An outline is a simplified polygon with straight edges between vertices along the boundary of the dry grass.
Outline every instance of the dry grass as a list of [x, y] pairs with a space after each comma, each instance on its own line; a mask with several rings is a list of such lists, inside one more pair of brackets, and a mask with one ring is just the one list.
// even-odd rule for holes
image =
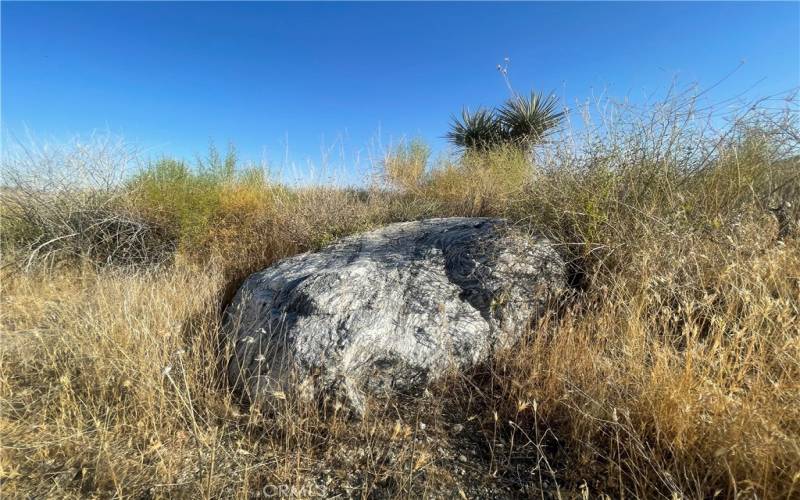
[[[547, 442], [567, 455], [575, 480], [588, 480], [592, 490], [616, 496], [648, 497], [673, 491], [692, 498], [743, 494], [768, 498], [789, 498], [798, 493], [800, 465], [800, 322], [797, 315], [800, 293], [800, 251], [764, 240], [762, 226], [752, 224], [746, 246], [734, 247], [693, 240], [637, 250], [632, 266], [637, 266], [637, 279], [623, 278], [578, 308], [570, 310], [554, 324], [543, 326], [527, 347], [499, 361], [494, 383], [499, 394], [495, 399], [505, 420], [529, 430], [535, 418], [542, 430], [552, 433]], [[654, 260], [672, 261], [671, 268], [659, 269]], [[680, 247], [688, 242], [694, 250], [684, 253]]]
[[433, 469], [434, 444], [407, 439], [415, 433], [417, 413], [402, 416], [394, 406], [377, 405], [365, 419], [354, 423], [342, 415], [320, 413], [316, 408], [298, 407], [290, 401], [272, 417], [236, 405], [219, 374], [216, 332], [221, 274], [187, 267], [166, 272], [117, 275], [113, 272], [61, 275], [45, 281], [39, 277], [20, 277], [7, 285], [3, 307], [4, 339], [2, 381], [2, 469], [5, 496], [76, 497], [94, 494], [124, 496], [156, 496], [249, 497], [269, 486], [292, 486], [309, 494], [322, 491], [359, 491], [390, 482], [398, 493], [421, 492], [418, 476], [423, 469]]
[[[385, 166], [392, 189], [287, 188], [249, 176], [179, 177], [168, 183], [126, 184], [126, 209], [162, 230], [178, 250], [171, 266], [103, 266], [89, 255], [78, 264], [29, 266], [26, 273], [10, 265], [3, 276], [0, 387], [3, 495], [49, 497], [120, 496], [217, 498], [280, 494], [407, 497], [524, 495], [640, 497], [737, 497], [792, 498], [800, 494], [800, 262], [797, 239], [775, 240], [780, 228], [769, 208], [797, 199], [798, 151], [795, 107], [781, 116], [746, 113], [721, 133], [685, 121], [683, 95], [643, 119], [618, 122], [590, 140], [555, 142], [534, 159], [507, 150], [442, 162], [430, 170], [420, 145], [391, 154]], [[561, 308], [536, 327], [524, 344], [469, 373], [453, 374], [417, 401], [373, 401], [364, 419], [352, 421], [332, 407], [302, 407], [292, 400], [272, 414], [236, 404], [222, 375], [225, 356], [217, 350], [220, 306], [241, 277], [282, 257], [318, 247], [341, 236], [391, 222], [435, 215], [501, 215], [550, 235], [570, 262], [577, 288]], [[36, 227], [17, 220], [16, 240], [4, 239], [6, 264], [25, 241], [37, 241]]]

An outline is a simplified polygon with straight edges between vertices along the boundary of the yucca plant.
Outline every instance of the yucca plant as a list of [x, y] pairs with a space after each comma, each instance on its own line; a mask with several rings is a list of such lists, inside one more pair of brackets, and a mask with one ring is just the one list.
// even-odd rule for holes
[[529, 98], [517, 95], [510, 99], [500, 108], [496, 110], [480, 109], [471, 114], [466, 108], [462, 112], [461, 118], [453, 117], [451, 129], [446, 138], [457, 147], [465, 151], [486, 151], [505, 145], [510, 145], [527, 150], [533, 145], [541, 142], [560, 125], [566, 114], [557, 109], [558, 101], [555, 95], [544, 96], [532, 91]]
[[497, 119], [504, 141], [525, 148], [544, 140], [549, 133], [559, 126], [565, 117], [565, 112], [557, 110], [558, 101], [555, 95], [544, 96], [533, 91], [528, 98], [517, 95], [507, 101], [497, 112]]
[[468, 109], [464, 108], [460, 118], [453, 116], [451, 125], [451, 129], [445, 137], [461, 150], [484, 151], [492, 149], [503, 142], [502, 131], [494, 111], [481, 108], [472, 114]]

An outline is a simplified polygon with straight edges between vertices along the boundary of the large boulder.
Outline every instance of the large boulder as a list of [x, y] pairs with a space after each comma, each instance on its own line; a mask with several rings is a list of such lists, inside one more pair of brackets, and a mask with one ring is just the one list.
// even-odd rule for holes
[[389, 391], [413, 392], [452, 368], [466, 368], [487, 359], [495, 348], [512, 345], [566, 286], [565, 264], [547, 240], [522, 233], [500, 219], [474, 218], [444, 218], [393, 224], [373, 231], [345, 238], [318, 252], [293, 256], [248, 277], [225, 312], [224, 331], [232, 346], [228, 376], [253, 400], [329, 394], [342, 395], [354, 410], [362, 412], [364, 394], [383, 394]]

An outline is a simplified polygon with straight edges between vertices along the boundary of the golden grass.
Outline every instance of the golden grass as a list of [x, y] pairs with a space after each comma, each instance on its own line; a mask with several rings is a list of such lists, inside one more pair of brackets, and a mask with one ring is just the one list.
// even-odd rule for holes
[[[777, 224], [768, 210], [773, 195], [797, 194], [798, 155], [777, 155], [774, 143], [752, 134], [730, 142], [702, 171], [686, 173], [680, 161], [648, 160], [649, 149], [607, 147], [583, 162], [569, 155], [536, 161], [508, 150], [446, 162], [426, 172], [419, 147], [388, 158], [387, 175], [393, 189], [287, 188], [251, 179], [155, 184], [131, 194], [132, 206], [186, 236], [172, 265], [131, 268], [88, 264], [7, 272], [2, 282], [0, 394], [0, 475], [4, 497], [55, 497], [118, 496], [222, 498], [288, 494], [396, 497], [538, 495], [543, 491], [561, 496], [787, 498], [800, 496], [800, 253], [797, 239], [776, 240]], [[237, 404], [222, 374], [226, 356], [217, 350], [220, 307], [242, 276], [285, 256], [319, 247], [339, 237], [394, 221], [446, 215], [500, 215], [552, 237], [579, 276], [578, 288], [518, 346], [469, 373], [453, 374], [418, 400], [372, 401], [364, 419], [352, 420], [332, 406], [309, 407], [290, 400], [271, 414]]]
[[[289, 401], [271, 417], [235, 405], [218, 374], [220, 357], [216, 351], [217, 297], [222, 274], [186, 267], [163, 273], [118, 275], [113, 273], [59, 275], [45, 281], [37, 277], [20, 277], [6, 284], [2, 319], [6, 330], [2, 358], [2, 439], [4, 451], [0, 464], [4, 496], [66, 497], [143, 495], [161, 497], [187, 496], [248, 498], [268, 487], [294, 487], [307, 493], [323, 491], [324, 481], [303, 486], [319, 471], [340, 465], [323, 478], [345, 486], [353, 467], [364, 469], [354, 488], [367, 488], [394, 475], [399, 483], [407, 481], [407, 469], [416, 474], [434, 454], [433, 445], [406, 440], [416, 426], [417, 415], [400, 416], [385, 404], [359, 423], [334, 414], [322, 415], [314, 408], [302, 408]], [[391, 451], [391, 464], [382, 463]]]
[[[630, 264], [645, 272], [632, 283], [623, 278], [576, 311], [570, 310], [554, 325], [543, 326], [528, 346], [500, 361], [495, 383], [500, 391], [497, 403], [506, 417], [520, 421], [519, 403], [529, 405], [523, 414], [530, 425], [533, 404], [538, 406], [539, 425], [567, 450], [577, 479], [590, 480], [593, 467], [595, 488], [616, 497], [629, 496], [646, 497], [673, 492], [692, 497], [745, 494], [767, 498], [789, 498], [798, 492], [800, 477], [800, 308], [800, 252], [787, 246], [776, 247], [755, 235], [744, 248], [702, 248], [702, 241], [690, 255], [674, 254], [668, 245], [640, 250]], [[673, 269], [652, 269], [649, 259], [673, 259]], [[759, 234], [762, 228], [754, 225], [748, 229]]]
[[369, 471], [353, 485], [356, 495], [384, 487], [392, 477], [392, 494], [413, 496], [438, 483], [458, 492], [460, 478], [452, 476], [438, 448], [460, 446], [447, 435], [419, 444], [407, 437], [418, 421], [469, 424], [490, 457], [477, 464], [488, 474], [505, 472], [520, 456], [537, 458], [544, 479], [574, 493], [585, 482], [592, 493], [647, 497], [657, 493], [697, 497], [746, 493], [775, 499], [797, 494], [800, 468], [800, 326], [797, 313], [800, 294], [800, 252], [791, 244], [777, 245], [763, 228], [775, 223], [765, 218], [741, 228], [739, 244], [678, 241], [637, 248], [630, 264], [636, 272], [592, 293], [536, 329], [527, 345], [498, 357], [487, 380], [458, 377], [434, 391], [434, 401], [403, 412], [385, 407], [357, 424], [288, 404], [281, 415], [269, 419], [234, 404], [220, 376], [215, 335], [223, 272], [186, 264], [161, 272], [78, 271], [45, 276], [18, 275], [5, 281], [3, 298], [2, 425], [4, 494], [8, 495], [67, 496], [152, 494], [156, 496], [197, 495], [210, 498], [235, 494], [244, 497], [269, 485], [304, 485], [320, 469], [335, 469], [333, 482], [346, 484], [344, 473], [354, 462]]

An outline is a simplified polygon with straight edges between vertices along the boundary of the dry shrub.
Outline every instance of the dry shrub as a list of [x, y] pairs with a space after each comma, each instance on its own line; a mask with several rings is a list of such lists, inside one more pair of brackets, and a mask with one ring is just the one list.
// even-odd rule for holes
[[511, 204], [520, 197], [531, 178], [532, 171], [530, 163], [523, 152], [511, 147], [507, 147], [485, 152], [468, 152], [456, 163], [447, 162], [439, 168], [433, 171], [421, 197], [437, 200], [445, 212], [463, 216], [503, 215]]
[[402, 143], [395, 148], [389, 150], [385, 156], [383, 166], [385, 177], [391, 186], [404, 191], [415, 191], [423, 184], [431, 149], [421, 140], [413, 140], [408, 143]]
[[495, 216], [504, 214], [510, 205], [522, 195], [533, 173], [527, 155], [518, 148], [507, 146], [488, 151], [470, 151], [455, 160], [441, 159], [426, 173], [427, 151], [416, 142], [409, 145], [401, 145], [388, 153], [383, 165], [386, 178], [392, 186], [411, 203], [431, 205], [439, 216]]
[[[638, 109], [626, 105], [612, 108], [612, 120], [597, 128], [587, 125], [580, 137], [555, 143], [538, 157], [533, 179], [523, 196], [509, 207], [509, 216], [544, 233], [563, 247], [565, 256], [585, 275], [597, 280], [598, 286], [609, 285], [628, 272], [638, 250], [677, 239], [686, 241], [686, 252], [692, 251], [698, 234], [711, 238], [725, 238], [749, 216], [769, 214], [768, 209], [795, 197], [800, 183], [800, 134], [798, 130], [796, 100], [787, 100], [784, 112], [761, 111], [757, 104], [747, 105], [721, 131], [708, 126], [717, 119], [713, 109], [701, 113], [696, 102], [685, 94], [677, 94], [652, 108]], [[770, 223], [762, 228], [774, 238], [778, 233]], [[789, 217], [795, 219], [799, 213], [796, 207]]]
[[40, 147], [15, 142], [4, 154], [2, 164], [3, 187], [0, 191], [0, 233], [6, 266], [21, 267], [27, 270], [37, 266], [52, 266], [62, 264], [91, 263], [95, 265], [137, 266], [159, 264], [170, 260], [175, 249], [175, 241], [157, 224], [140, 216], [120, 184], [128, 168], [136, 165], [136, 152], [119, 139], [98, 136], [64, 145], [52, 144]]

